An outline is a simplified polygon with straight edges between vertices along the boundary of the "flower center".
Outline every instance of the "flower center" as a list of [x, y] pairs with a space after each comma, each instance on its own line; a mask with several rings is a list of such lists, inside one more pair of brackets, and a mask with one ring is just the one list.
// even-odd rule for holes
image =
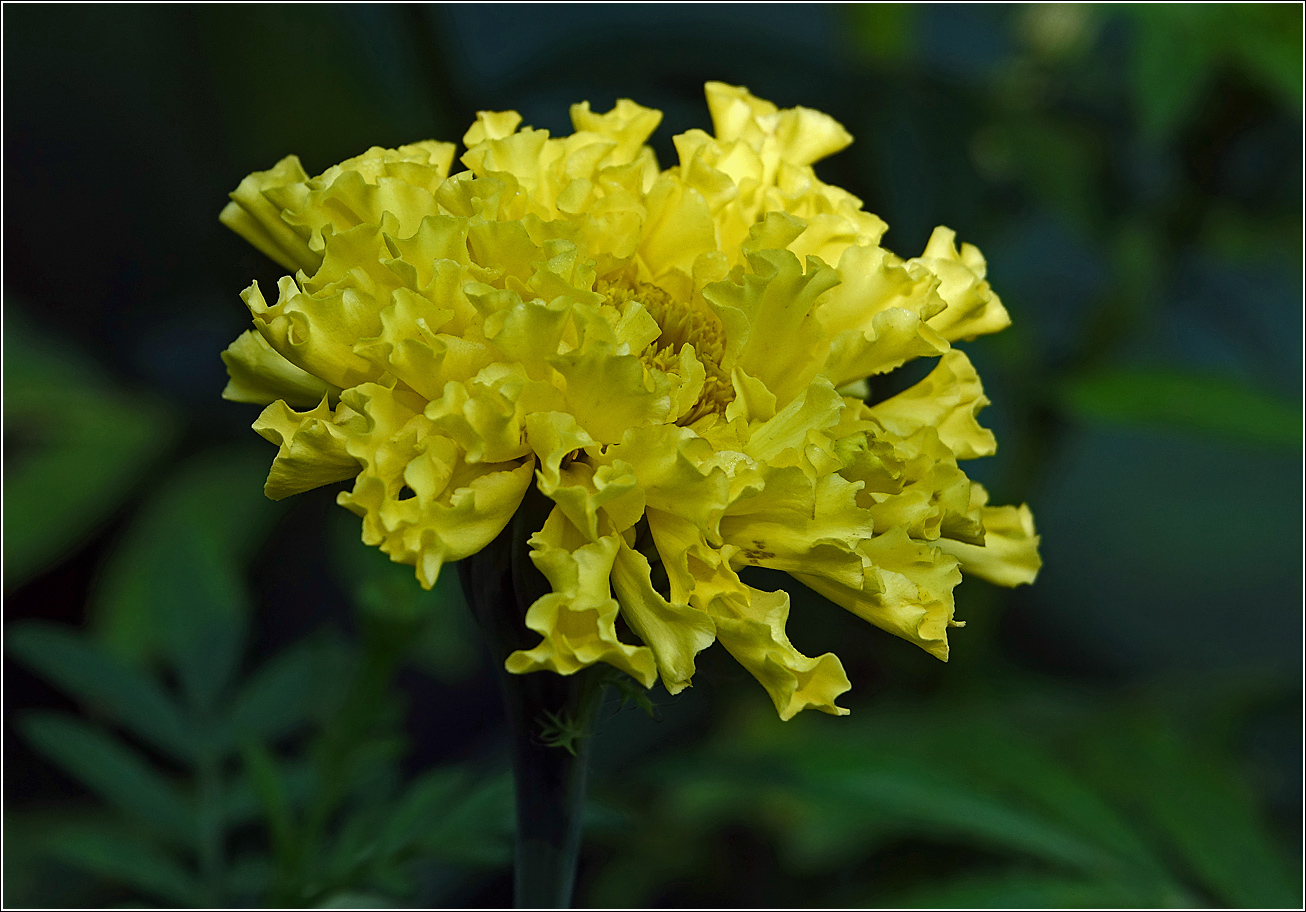
[[620, 310], [628, 302], [638, 302], [654, 319], [663, 332], [640, 355], [647, 366], [669, 374], [680, 374], [681, 348], [690, 344], [705, 373], [704, 385], [695, 405], [676, 422], [686, 426], [709, 414], [722, 413], [735, 397], [733, 383], [720, 364], [725, 348], [725, 331], [720, 319], [702, 302], [681, 302], [657, 285], [623, 278], [613, 280], [599, 279], [594, 289], [607, 297], [608, 301]]

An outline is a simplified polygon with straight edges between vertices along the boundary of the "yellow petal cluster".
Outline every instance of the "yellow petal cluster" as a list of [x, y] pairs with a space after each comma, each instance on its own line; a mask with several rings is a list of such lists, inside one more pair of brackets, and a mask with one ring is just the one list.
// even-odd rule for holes
[[[267, 292], [254, 283], [242, 294], [254, 323], [225, 353], [229, 399], [267, 405], [253, 428], [278, 447], [265, 490], [273, 499], [352, 479], [338, 501], [362, 518], [362, 535], [432, 587], [445, 564], [477, 553], [503, 530], [534, 483], [553, 509], [529, 541], [532, 559], [552, 587], [525, 616], [541, 642], [508, 658], [509, 671], [570, 673], [601, 661], [674, 693], [691, 684], [696, 654], [716, 639], [765, 686], [784, 720], [807, 707], [842, 715], [834, 701], [851, 686], [836, 655], [804, 656], [787, 638], [788, 594], [758, 590], [739, 577], [748, 565], [782, 570], [861, 617], [946, 660], [954, 589], [965, 571], [1006, 586], [1032, 581], [1040, 565], [1029, 509], [993, 506], [957, 462], [995, 452], [995, 438], [975, 420], [986, 401], [971, 361], [952, 343], [1004, 328], [1010, 318], [987, 282], [981, 253], [939, 227], [920, 256], [904, 260], [878, 245], [887, 226], [854, 196], [817, 178], [811, 165], [852, 141], [829, 116], [802, 107], [782, 110], [740, 88], [711, 82], [705, 87], [714, 133], [693, 130], [674, 138], [680, 162], [662, 171], [646, 142], [662, 115], [625, 99], [605, 114], [576, 104], [569, 137], [521, 127], [519, 114], [482, 112], [464, 137], [463, 170], [450, 173], [456, 147], [435, 140], [364, 153], [311, 178], [293, 155], [241, 182], [221, 220], [292, 273]], [[866, 380], [920, 356], [939, 359], [924, 381], [872, 407], [856, 395]]]

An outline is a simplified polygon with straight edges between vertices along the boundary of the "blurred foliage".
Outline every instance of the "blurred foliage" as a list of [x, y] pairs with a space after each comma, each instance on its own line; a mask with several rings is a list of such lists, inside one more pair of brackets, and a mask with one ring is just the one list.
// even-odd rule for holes
[[[434, 865], [480, 868], [506, 864], [511, 823], [511, 785], [503, 772], [486, 776], [459, 765], [435, 767], [406, 782], [401, 774], [403, 707], [392, 678], [431, 616], [367, 617], [358, 643], [324, 631], [304, 637], [257, 666], [246, 668], [250, 613], [241, 576], [203, 534], [184, 535], [184, 529], [217, 535], [228, 521], [218, 509], [186, 516], [186, 526], [155, 522], [152, 536], [130, 536], [126, 548], [145, 541], [167, 553], [149, 591], [161, 661], [156, 669], [122, 657], [94, 640], [65, 626], [36, 621], [12, 625], [6, 638], [9, 653], [78, 700], [87, 717], [38, 710], [23, 715], [18, 726], [35, 749], [103, 802], [106, 812], [66, 821], [59, 812], [10, 822], [10, 845], [25, 836], [63, 865], [93, 873], [171, 906], [316, 905], [362, 889], [393, 898], [417, 894], [420, 873]], [[176, 503], [211, 497], [223, 484], [212, 476], [185, 472], [169, 494]], [[233, 472], [223, 493], [238, 498], [245, 472]]]
[[[880, 707], [838, 729], [808, 719], [780, 729], [758, 714], [737, 719], [695, 750], [648, 763], [606, 795], [622, 811], [591, 837], [616, 853], [591, 884], [591, 905], [625, 907], [730, 903], [851, 907], [1010, 907], [1055, 905], [1137, 908], [1215, 904], [1237, 907], [1291, 907], [1301, 888], [1288, 859], [1250, 795], [1225, 745], [1213, 736], [1210, 711], [1194, 732], [1156, 698], [1112, 703], [1046, 688], [1036, 694], [1003, 694], [999, 699]], [[740, 824], [769, 841], [778, 867], [801, 885], [825, 882], [819, 897], [750, 895], [754, 866], [717, 866], [713, 884], [688, 887], [707, 859], [722, 859], [724, 835]], [[972, 847], [983, 854], [959, 865], [956, 847]]]
[[[512, 803], [497, 695], [452, 572], [431, 592], [359, 538], [357, 521], [322, 491], [274, 505], [260, 491], [271, 452], [248, 432], [252, 409], [222, 402], [219, 351], [242, 327], [236, 288], [277, 274], [215, 222], [224, 194], [246, 173], [297, 151], [312, 171], [373, 145], [460, 136], [476, 109], [518, 107], [534, 125], [564, 130], [567, 103], [629, 96], [667, 112], [654, 146], [667, 164], [670, 133], [703, 124], [702, 80], [743, 82], [763, 97], [830, 110], [858, 140], [820, 169], [889, 221], [891, 248], [910, 256], [940, 222], [983, 249], [1015, 325], [968, 347], [985, 380], [1002, 455], [974, 468], [1000, 502], [1030, 500], [1044, 535], [1045, 574], [1034, 588], [1007, 594], [973, 581], [958, 589], [958, 612], [969, 620], [947, 669], [795, 587], [790, 636], [806, 651], [839, 647], [854, 683], [851, 718], [776, 721], [745, 674], [709, 649], [691, 691], [635, 709], [612, 692], [597, 745], [578, 902], [599, 906], [1100, 907], [1300, 906], [1300, 604], [1302, 11], [1298, 5], [718, 5], [501, 7], [492, 5], [264, 7], [5, 8], [6, 112], [4, 583], [9, 608], [7, 693], [5, 904], [35, 906], [117, 905], [378, 907], [506, 904]], [[61, 244], [69, 211], [110, 214], [116, 227], [80, 249], [75, 269]], [[880, 396], [913, 382], [907, 371], [875, 381]]]
[[1146, 425], [1175, 426], [1221, 435], [1236, 440], [1299, 449], [1302, 438], [1302, 412], [1283, 399], [1225, 377], [1190, 374], [1184, 372], [1120, 368], [1078, 377], [1067, 382], [1065, 409], [1071, 414], [1094, 420], [1128, 422]]
[[37, 574], [82, 543], [124, 499], [146, 469], [166, 452], [178, 432], [175, 413], [162, 402], [120, 392], [91, 364], [40, 333], [7, 303], [4, 343], [4, 468], [7, 491], [4, 512], [4, 584], [7, 589]]

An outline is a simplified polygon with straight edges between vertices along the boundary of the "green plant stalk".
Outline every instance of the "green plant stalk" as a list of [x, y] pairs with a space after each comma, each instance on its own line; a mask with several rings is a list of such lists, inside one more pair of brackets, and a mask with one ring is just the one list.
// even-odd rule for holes
[[512, 651], [531, 648], [533, 637], [524, 623], [527, 608], [541, 595], [549, 591], [547, 582], [529, 562], [527, 537], [541, 526], [551, 504], [532, 486], [512, 522], [497, 539], [479, 553], [458, 563], [467, 602], [485, 636], [496, 666], [508, 720], [516, 803], [516, 827], [514, 873], [514, 901], [517, 908], [565, 908], [570, 907], [579, 853], [590, 737], [602, 698], [604, 683], [590, 668], [568, 677], [544, 671], [519, 676], [506, 672], [503, 662]]
[[[571, 903], [580, 846], [590, 740], [589, 733], [602, 696], [602, 686], [584, 672], [568, 678], [544, 672], [527, 675], [512, 675], [502, 671], [499, 679], [509, 717], [516, 806], [514, 897], [517, 908], [568, 908]], [[578, 734], [574, 745], [552, 743], [541, 735], [550, 713], [567, 720]], [[544, 706], [555, 706], [554, 710], [539, 711]]]

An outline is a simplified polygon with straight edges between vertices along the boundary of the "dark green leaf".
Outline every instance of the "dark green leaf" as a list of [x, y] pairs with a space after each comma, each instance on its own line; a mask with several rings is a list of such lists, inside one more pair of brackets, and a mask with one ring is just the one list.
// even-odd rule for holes
[[294, 845], [294, 820], [285, 784], [273, 758], [261, 744], [251, 742], [246, 744], [242, 750], [245, 771], [262, 808], [274, 855], [279, 865], [289, 865]]
[[[160, 655], [178, 614], [185, 619], [189, 601], [198, 590], [210, 598], [233, 598], [246, 563], [265, 538], [284, 507], [266, 499], [262, 491], [272, 452], [256, 445], [211, 450], [191, 460], [165, 482], [130, 525], [121, 544], [110, 557], [91, 603], [91, 626], [113, 652], [134, 661]], [[192, 556], [197, 550], [209, 557], [199, 565]], [[204, 580], [194, 578], [199, 571], [210, 575]]]
[[329, 698], [330, 683], [339, 667], [341, 658], [329, 644], [310, 638], [299, 642], [273, 657], [250, 677], [235, 697], [229, 720], [229, 743], [239, 743], [247, 739], [271, 743], [293, 732], [313, 717], [316, 708]]
[[12, 626], [7, 633], [6, 644], [15, 655], [45, 677], [85, 703], [103, 711], [150, 743], [180, 760], [189, 761], [194, 757], [194, 735], [171, 697], [155, 680], [105, 652], [91, 641], [69, 629], [41, 622], [30, 622]]
[[159, 550], [164, 561], [156, 568], [159, 602], [155, 608], [164, 628], [164, 646], [186, 697], [196, 712], [208, 716], [233, 680], [243, 654], [249, 611], [247, 595], [230, 562], [217, 554], [198, 536], [180, 531]]
[[804, 791], [858, 808], [864, 813], [890, 814], [910, 830], [938, 836], [950, 836], [1019, 852], [1086, 871], [1095, 871], [1116, 867], [1110, 855], [1084, 836], [1043, 815], [1005, 801], [954, 777], [947, 769], [929, 769], [910, 761], [898, 763], [889, 758], [879, 758], [858, 768], [830, 771], [804, 781]]
[[227, 868], [226, 877], [226, 889], [228, 893], [252, 907], [257, 907], [271, 887], [273, 878], [273, 869], [269, 859], [262, 855], [253, 855], [234, 859]]
[[386, 824], [380, 839], [379, 852], [385, 857], [403, 852], [429, 830], [439, 828], [443, 817], [462, 799], [464, 790], [468, 783], [466, 773], [457, 766], [430, 770], [411, 784], [397, 803], [395, 811]]
[[173, 444], [178, 426], [171, 412], [164, 404], [121, 394], [84, 358], [65, 345], [38, 335], [13, 308], [6, 307], [4, 350], [5, 501], [4, 512], [4, 583], [7, 589], [39, 572], [88, 536], [110, 514], [149, 465]]
[[1219, 52], [1203, 22], [1211, 18], [1211, 10], [1184, 6], [1174, 7], [1139, 5], [1129, 7], [1135, 18], [1133, 65], [1133, 86], [1141, 131], [1149, 140], [1166, 142], [1195, 109], [1208, 85]]
[[909, 4], [855, 4], [846, 8], [850, 15], [857, 44], [873, 61], [889, 64], [900, 64], [911, 60], [915, 52], [915, 30], [918, 11]]
[[21, 728], [29, 741], [36, 749], [124, 813], [142, 821], [162, 834], [179, 841], [191, 841], [196, 835], [196, 815], [167, 779], [132, 750], [104, 733], [70, 716], [42, 712], [28, 715], [21, 722]]
[[968, 750], [959, 760], [967, 767], [978, 772], [998, 790], [1020, 797], [1056, 816], [1058, 820], [1131, 864], [1133, 877], [1150, 885], [1153, 897], [1175, 895], [1178, 889], [1153, 851], [1139, 834], [1096, 792], [1032, 740], [1021, 736], [994, 719], [984, 719], [971, 726], [949, 726], [948, 739], [966, 742]]
[[[236, 776], [229, 780], [227, 789], [222, 799], [223, 819], [228, 827], [240, 827], [257, 821], [263, 813], [259, 796], [248, 776]], [[277, 769], [288, 804], [292, 809], [302, 807], [306, 804], [313, 785], [313, 775], [310, 762], [305, 759], [292, 761], [282, 760], [278, 762]]]
[[1035, 196], [1053, 210], [1063, 215], [1074, 224], [1088, 228], [1095, 225], [1101, 209], [1101, 198], [1097, 191], [1098, 165], [1104, 154], [1094, 133], [1073, 122], [1059, 122], [1046, 118], [1030, 118], [1012, 123], [1007, 130], [996, 133], [993, 138], [1003, 144], [997, 154], [1010, 154], [1012, 166]]
[[333, 895], [313, 908], [326, 909], [386, 909], [401, 908], [393, 900], [377, 894], [354, 891], [344, 891]]
[[1267, 4], [1225, 5], [1226, 22], [1221, 24], [1235, 57], [1241, 67], [1279, 95], [1283, 103], [1290, 108], [1300, 109], [1303, 101], [1302, 68], [1303, 62], [1302, 15], [1300, 6], [1295, 4]]
[[1301, 407], [1230, 378], [1152, 369], [1118, 368], [1083, 376], [1068, 383], [1064, 390], [1064, 401], [1071, 413], [1094, 420], [1179, 427], [1255, 444], [1299, 448], [1302, 437]]
[[201, 904], [201, 892], [192, 875], [180, 864], [154, 846], [118, 829], [106, 829], [87, 826], [73, 827], [69, 826], [46, 836], [45, 845], [50, 853], [66, 864], [97, 874], [112, 882], [127, 886], [177, 906], [196, 906]]
[[1144, 805], [1155, 823], [1183, 856], [1201, 883], [1233, 907], [1295, 907], [1300, 899], [1300, 883], [1291, 876], [1287, 859], [1277, 848], [1252, 795], [1229, 767], [1214, 753], [1184, 739], [1173, 724], [1157, 718], [1142, 719], [1134, 729], [1133, 750], [1121, 759], [1130, 769], [1133, 796]]
[[484, 780], [473, 786], [422, 834], [418, 843], [423, 850], [438, 860], [474, 866], [495, 867], [508, 864], [513, 830], [513, 784], [510, 776], [505, 773]]

